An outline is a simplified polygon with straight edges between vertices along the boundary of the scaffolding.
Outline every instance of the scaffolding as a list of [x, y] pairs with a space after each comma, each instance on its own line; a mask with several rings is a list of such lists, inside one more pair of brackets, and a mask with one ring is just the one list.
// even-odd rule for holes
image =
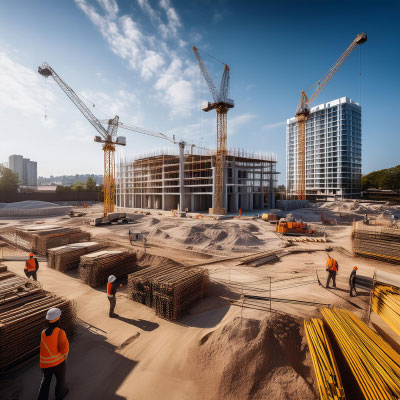
[[[135, 158], [121, 159], [117, 165], [117, 176], [116, 203], [117, 207], [129, 209], [138, 208], [168, 210], [176, 209], [191, 212], [205, 211], [214, 207], [215, 187], [215, 169], [216, 157], [215, 152], [197, 149], [189, 146], [189, 151], [179, 153], [174, 149], [167, 149], [161, 150]], [[274, 154], [255, 153], [241, 149], [232, 149], [227, 152], [224, 165], [224, 204], [227, 212], [250, 211], [256, 209], [275, 208], [274, 189], [277, 180], [276, 159]]]

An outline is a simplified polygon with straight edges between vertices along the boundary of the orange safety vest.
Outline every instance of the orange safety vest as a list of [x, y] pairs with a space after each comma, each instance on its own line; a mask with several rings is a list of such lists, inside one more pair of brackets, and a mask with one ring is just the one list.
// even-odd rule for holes
[[332, 258], [330, 258], [327, 260], [327, 264], [326, 266], [328, 270], [337, 272], [338, 268], [338, 265], [336, 260]]
[[108, 297], [114, 297], [114, 296], [111, 291], [112, 287], [112, 283], [110, 282], [108, 282], [107, 285], [107, 293]]
[[34, 258], [30, 258], [26, 260], [25, 270], [26, 269], [29, 271], [27, 272], [36, 271], [36, 262]]
[[46, 336], [45, 331], [42, 331], [41, 337], [40, 352], [40, 368], [48, 368], [57, 366], [65, 360], [64, 354], [61, 354], [58, 348], [59, 336], [60, 332], [60, 328], [56, 327], [50, 336]]

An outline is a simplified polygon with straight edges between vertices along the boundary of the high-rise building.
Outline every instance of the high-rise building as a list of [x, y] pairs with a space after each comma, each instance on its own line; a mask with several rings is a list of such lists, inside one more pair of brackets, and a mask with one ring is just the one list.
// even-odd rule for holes
[[[347, 97], [343, 97], [311, 108], [306, 125], [306, 193], [307, 199], [323, 199], [328, 200], [360, 197], [361, 191], [361, 109], [360, 105]], [[298, 132], [297, 117], [287, 119], [286, 132], [286, 181], [288, 194], [295, 196], [297, 184], [299, 178], [298, 161]]]
[[37, 162], [31, 160], [23, 157], [22, 155], [10, 155], [8, 164], [10, 169], [18, 174], [20, 180], [20, 184], [26, 186], [37, 186]]

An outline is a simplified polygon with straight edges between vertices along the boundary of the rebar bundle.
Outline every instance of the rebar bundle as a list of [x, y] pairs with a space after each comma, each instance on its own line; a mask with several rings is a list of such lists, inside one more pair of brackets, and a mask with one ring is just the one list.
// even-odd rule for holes
[[372, 310], [376, 313], [400, 336], [400, 288], [389, 286], [381, 285], [377, 285], [374, 289], [371, 306]]
[[322, 319], [314, 318], [309, 321], [304, 321], [305, 331], [307, 338], [319, 390], [321, 400], [342, 400], [346, 399], [338, 367], [333, 352], [331, 344], [325, 330]]
[[91, 253], [81, 256], [79, 267], [79, 276], [82, 281], [92, 287], [98, 287], [105, 284], [109, 275], [115, 275], [117, 279], [125, 277], [129, 274], [140, 269], [136, 262], [136, 253], [119, 251], [100, 251]]
[[395, 229], [379, 226], [371, 226], [363, 224], [360, 222], [353, 223], [353, 231], [352, 235], [353, 239], [353, 251], [355, 255], [360, 255], [366, 257], [373, 258], [389, 262], [400, 263], [400, 229]]
[[400, 355], [386, 342], [377, 334], [352, 313], [350, 311], [334, 308], [333, 309], [324, 307], [321, 311], [325, 320], [331, 329], [340, 348], [355, 377], [362, 392], [367, 400], [392, 400], [400, 398]]
[[[60, 322], [60, 327], [65, 330], [68, 338], [71, 339], [75, 334], [76, 309], [74, 303], [70, 300], [65, 299], [43, 290], [38, 284], [27, 279], [8, 273], [0, 273], [0, 372], [39, 353], [40, 337], [42, 330], [46, 328], [46, 314], [49, 309], [53, 307], [57, 307], [61, 309], [62, 315]], [[10, 277], [3, 279], [3, 274], [6, 274]]]
[[206, 291], [208, 283], [208, 273], [204, 270], [188, 270], [181, 266], [171, 265], [166, 264], [158, 266], [150, 267], [132, 274], [128, 275], [128, 284], [129, 298], [142, 304], [144, 304], [155, 309], [157, 315], [169, 320], [178, 320], [191, 305], [202, 297]]
[[75, 243], [62, 246], [54, 248], [48, 249], [48, 266], [59, 271], [65, 272], [66, 270], [73, 269], [78, 267], [80, 262], [80, 256], [92, 252], [101, 248], [100, 244], [96, 242], [82, 242], [80, 243]]
[[[86, 232], [82, 232], [80, 228], [75, 228], [52, 226], [44, 226], [41, 230], [41, 227], [34, 226], [34, 227], [17, 228], [14, 233], [15, 244], [20, 247], [46, 257], [47, 249], [61, 246], [72, 243], [88, 241], [90, 240], [90, 233]], [[14, 244], [13, 239], [9, 237], [10, 235], [6, 238], [9, 243]]]

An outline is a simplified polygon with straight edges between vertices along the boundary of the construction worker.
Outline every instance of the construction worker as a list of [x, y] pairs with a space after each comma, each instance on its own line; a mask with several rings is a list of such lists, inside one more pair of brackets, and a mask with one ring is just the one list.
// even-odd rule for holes
[[[357, 292], [355, 286], [356, 277], [356, 273], [358, 269], [358, 267], [356, 266], [354, 266], [352, 271], [350, 275], [349, 281], [350, 291], [350, 296], [352, 297], [357, 296]], [[353, 295], [353, 294], [353, 289], [355, 293], [355, 295]]]
[[39, 264], [37, 259], [32, 252], [29, 254], [29, 258], [26, 261], [24, 270], [25, 274], [29, 279], [32, 275], [33, 281], [37, 281], [37, 272], [39, 268]]
[[116, 285], [115, 280], [116, 282], [116, 278], [113, 274], [108, 277], [107, 289], [107, 293], [108, 299], [110, 303], [109, 316], [110, 318], [114, 318], [118, 316], [114, 312], [116, 304]]
[[326, 265], [326, 271], [328, 271], [328, 276], [326, 286], [326, 288], [329, 288], [329, 285], [331, 278], [333, 282], [333, 287], [336, 288], [336, 275], [338, 271], [338, 265], [337, 261], [328, 255], [328, 259]]
[[69, 351], [69, 343], [65, 331], [59, 328], [61, 312], [60, 308], [52, 308], [47, 311], [46, 319], [48, 323], [48, 327], [41, 333], [40, 352], [40, 367], [43, 374], [38, 397], [38, 400], [47, 400], [49, 396], [50, 387], [53, 374], [56, 376], [55, 396], [56, 400], [60, 400], [64, 398], [69, 391], [65, 384], [66, 365], [66, 361]]

